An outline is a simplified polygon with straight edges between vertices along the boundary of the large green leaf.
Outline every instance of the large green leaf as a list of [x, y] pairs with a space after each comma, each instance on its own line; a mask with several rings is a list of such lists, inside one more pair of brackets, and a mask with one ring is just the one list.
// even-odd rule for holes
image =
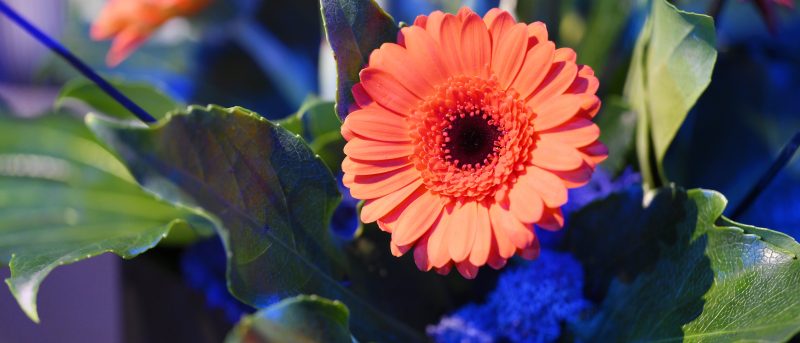
[[366, 338], [393, 341], [406, 341], [416, 339], [415, 333], [394, 322], [352, 293], [343, 283], [348, 271], [344, 256], [333, 243], [328, 229], [331, 216], [340, 198], [333, 176], [299, 136], [271, 123], [259, 115], [241, 108], [227, 109], [212, 105], [205, 108], [194, 106], [184, 113], [175, 113], [149, 128], [115, 123], [91, 115], [87, 122], [94, 132], [118, 151], [141, 184], [153, 186], [152, 191], [163, 193], [167, 184], [179, 189], [220, 220], [219, 230], [229, 254], [228, 276], [229, 288], [236, 297], [256, 307], [266, 307], [276, 299], [301, 293], [320, 295], [345, 302], [354, 313], [354, 331]]
[[645, 185], [649, 187], [654, 187], [667, 181], [663, 172], [662, 161], [672, 141], [677, 133], [688, 113], [710, 82], [717, 55], [715, 48], [716, 36], [712, 17], [681, 11], [665, 0], [655, 0], [652, 4], [651, 13], [637, 41], [627, 80], [625, 94], [631, 106], [639, 115], [637, 134], [637, 151]]
[[38, 321], [36, 297], [40, 283], [54, 268], [108, 252], [112, 252], [125, 258], [131, 258], [153, 247], [173, 230], [172, 237], [176, 234], [185, 238], [193, 236], [188, 224], [209, 229], [194, 211], [174, 206], [142, 190], [135, 182], [125, 167], [96, 141], [80, 120], [62, 115], [33, 120], [23, 120], [0, 116], [0, 263], [10, 263], [11, 276], [6, 282], [22, 308], [31, 319]]
[[285, 299], [278, 303], [244, 318], [240, 322], [228, 335], [226, 343], [292, 342], [315, 343], [352, 343], [353, 339], [349, 329], [349, 311], [343, 303], [314, 296], [301, 295], [296, 297]]
[[[137, 117], [129, 111], [92, 82], [84, 78], [77, 78], [67, 83], [61, 90], [55, 103], [55, 107], [59, 108], [69, 101], [76, 101], [84, 103], [99, 112], [116, 118], [127, 119], [132, 119]], [[173, 99], [160, 90], [147, 83], [129, 82], [118, 80], [110, 80], [113, 86], [150, 114], [156, 118], [162, 118], [169, 112], [185, 106]]]
[[727, 200], [717, 192], [696, 189], [686, 192], [671, 187], [654, 191], [649, 202], [644, 201], [641, 192], [633, 191], [595, 203], [573, 217], [570, 240], [577, 257], [586, 264], [589, 290], [613, 278], [597, 314], [576, 329], [582, 338], [601, 337], [610, 341], [781, 341], [789, 339], [800, 330], [800, 261], [797, 257], [800, 247], [797, 242], [782, 233], [735, 223], [721, 216]]
[[333, 101], [324, 101], [315, 97], [308, 97], [297, 112], [276, 123], [288, 130], [303, 137], [309, 144], [313, 151], [318, 154], [333, 172], [338, 172], [341, 167], [341, 163], [345, 156], [343, 150], [346, 142], [342, 136], [340, 130], [342, 123], [336, 113]]
[[351, 89], [359, 80], [359, 72], [368, 61], [371, 52], [385, 42], [393, 42], [397, 39], [398, 27], [392, 17], [385, 12], [374, 0], [320, 0], [322, 17], [328, 41], [333, 51], [337, 68], [337, 84], [336, 107], [337, 112], [341, 118], [345, 118], [354, 102]]

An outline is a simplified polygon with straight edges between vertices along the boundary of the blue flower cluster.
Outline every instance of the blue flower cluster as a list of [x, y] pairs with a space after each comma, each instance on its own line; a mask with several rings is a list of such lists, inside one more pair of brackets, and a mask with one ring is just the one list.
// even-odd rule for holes
[[517, 342], [552, 342], [560, 337], [562, 323], [575, 320], [582, 312], [590, 307], [591, 303], [583, 298], [583, 272], [581, 264], [569, 254], [543, 250], [539, 259], [513, 268], [502, 274], [494, 291], [490, 294], [486, 303], [482, 305], [467, 305], [451, 315], [443, 318], [439, 324], [428, 327], [427, 334], [438, 343], [486, 342], [504, 341]]
[[190, 286], [204, 293], [208, 307], [222, 309], [227, 319], [232, 323], [238, 322], [242, 315], [254, 312], [252, 308], [242, 303], [232, 296], [227, 288], [226, 277], [226, 255], [221, 240], [217, 238], [212, 238], [195, 244], [185, 250], [181, 258], [181, 268], [185, 279]]

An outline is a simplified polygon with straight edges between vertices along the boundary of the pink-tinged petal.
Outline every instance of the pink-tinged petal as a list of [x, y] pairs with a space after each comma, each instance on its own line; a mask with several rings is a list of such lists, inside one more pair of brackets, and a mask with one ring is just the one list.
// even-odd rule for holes
[[496, 244], [497, 254], [503, 259], [507, 259], [512, 257], [516, 251], [516, 247], [509, 237], [506, 229], [502, 228], [500, 222], [492, 218], [492, 211], [491, 206], [489, 209], [493, 235], [493, 244]]
[[554, 43], [550, 42], [541, 43], [528, 50], [522, 66], [511, 85], [512, 89], [516, 90], [519, 95], [523, 98], [528, 98], [539, 85], [546, 76], [552, 63], [555, 49]]
[[382, 69], [367, 67], [360, 72], [360, 76], [361, 84], [373, 100], [382, 106], [400, 115], [408, 115], [421, 99], [404, 87], [390, 72]]
[[467, 75], [476, 75], [486, 77], [491, 67], [492, 45], [490, 35], [482, 19], [476, 14], [470, 12], [463, 20], [460, 37], [460, 44], [461, 58], [464, 63], [464, 70]]
[[539, 132], [551, 129], [563, 124], [576, 116], [583, 107], [588, 105], [597, 101], [597, 97], [593, 95], [564, 94], [551, 98], [546, 102], [542, 103], [537, 106], [532, 108], [536, 115], [533, 121], [534, 129]]
[[358, 137], [354, 137], [344, 146], [344, 151], [346, 155], [356, 159], [373, 161], [380, 160], [392, 159], [410, 156], [413, 152], [413, 146], [409, 143], [388, 142], [376, 141]]
[[407, 245], [412, 244], [430, 229], [441, 213], [443, 209], [444, 205], [440, 197], [426, 190], [425, 192], [409, 204], [405, 209], [398, 222], [397, 228], [392, 235], [392, 241], [399, 245]]
[[598, 141], [588, 146], [579, 149], [579, 151], [583, 157], [583, 158], [590, 166], [594, 167], [598, 164], [604, 161], [608, 156], [608, 149], [605, 145]]
[[113, 67], [117, 66], [128, 57], [137, 49], [150, 37], [151, 33], [149, 30], [144, 32], [137, 28], [128, 28], [118, 33], [114, 39], [106, 59], [107, 66]]
[[425, 15], [418, 15], [415, 19], [413, 23], [413, 26], [415, 26], [419, 27], [423, 29], [426, 27], [428, 17]]
[[345, 141], [349, 141], [356, 137], [356, 134], [345, 125], [340, 126], [340, 132]]
[[568, 195], [567, 190], [559, 178], [552, 173], [535, 166], [528, 166], [525, 175], [520, 176], [518, 183], [522, 182], [527, 184], [539, 194], [547, 207], [552, 208], [560, 207], [566, 203]]
[[540, 222], [536, 224], [543, 229], [551, 231], [557, 231], [563, 228], [564, 222], [564, 218], [562, 210], [559, 208], [550, 208], [545, 211], [545, 213]]
[[530, 246], [523, 249], [522, 250], [520, 254], [521, 257], [528, 260], [533, 260], [539, 257], [540, 253], [540, 245], [537, 237]]
[[352, 112], [346, 117], [345, 122], [349, 129], [357, 135], [373, 140], [392, 142], [410, 142], [411, 138], [408, 133], [409, 129], [405, 118], [388, 111], [376, 110], [374, 107], [362, 109]]
[[414, 251], [413, 255], [415, 263], [418, 269], [422, 271], [430, 271], [433, 267], [433, 266], [428, 257], [428, 243], [432, 232], [429, 231], [419, 239], [419, 240], [414, 246]]
[[385, 216], [397, 208], [402, 204], [406, 203], [406, 201], [415, 191], [419, 189], [422, 184], [422, 180], [420, 179], [407, 185], [400, 189], [385, 196], [374, 199], [366, 200], [361, 210], [360, 215], [362, 222], [368, 223], [373, 222]]
[[435, 269], [437, 274], [443, 275], [444, 276], [449, 274], [452, 268], [452, 264], [450, 263], [449, 263], [442, 267], [440, 267]]
[[523, 182], [517, 182], [512, 188], [509, 193], [510, 205], [510, 210], [518, 220], [524, 223], [534, 223], [540, 219], [544, 209], [544, 203], [540, 195], [529, 185]]
[[507, 263], [507, 259], [502, 258], [498, 256], [491, 256], [487, 262], [487, 263], [490, 267], [496, 270], [499, 270], [505, 267]]
[[344, 173], [358, 175], [371, 175], [380, 174], [396, 170], [411, 164], [409, 159], [404, 157], [402, 158], [372, 161], [366, 160], [359, 160], [347, 156], [343, 159], [342, 166], [342, 170]]
[[539, 132], [539, 138], [546, 140], [554, 140], [576, 148], [587, 146], [595, 142], [600, 136], [600, 128], [590, 120], [583, 118], [577, 117], [555, 128], [543, 132]]
[[475, 240], [468, 260], [472, 265], [479, 266], [485, 265], [489, 257], [492, 243], [492, 231], [488, 208], [483, 204], [478, 204], [477, 209], [477, 230]]
[[359, 82], [354, 85], [351, 91], [354, 98], [355, 102], [360, 108], [364, 108], [369, 106], [374, 103], [372, 99], [363, 87], [363, 85]]
[[400, 246], [399, 246], [393, 243], [390, 243], [390, 250], [393, 256], [397, 257], [401, 257], [402, 256], [410, 250], [413, 246], [414, 245]]
[[421, 174], [412, 166], [408, 166], [397, 170], [383, 174], [369, 175], [356, 175], [353, 180], [353, 184], [345, 184], [350, 190], [353, 197], [360, 199], [373, 199], [385, 196], [406, 186], [419, 179]]
[[522, 65], [525, 59], [526, 51], [524, 42], [527, 38], [526, 33], [526, 26], [523, 24], [516, 24], [507, 30], [503, 36], [494, 38], [493, 52], [492, 57], [492, 72], [497, 75], [500, 86], [504, 89], [508, 88], [521, 70]]
[[474, 15], [476, 15], [470, 8], [466, 6], [462, 6], [456, 14], [456, 18], [457, 16], [462, 22], [466, 20], [469, 16]]
[[456, 267], [459, 273], [466, 279], [472, 279], [476, 278], [478, 274], [479, 268], [468, 261], [464, 261], [456, 263]]
[[574, 170], [565, 171], [547, 170], [552, 173], [558, 177], [564, 184], [568, 189], [580, 187], [588, 183], [589, 182], [594, 171], [593, 168], [586, 163], [583, 163], [582, 166]]
[[523, 249], [529, 246], [535, 240], [535, 236], [531, 228], [524, 224], [509, 211], [494, 203], [490, 209], [491, 219], [493, 227], [504, 230], [507, 236], [517, 249]]
[[594, 72], [590, 66], [584, 65], [580, 65], [578, 72], [578, 76], [573, 83], [565, 93], [579, 94], [583, 93], [586, 94], [595, 94], [599, 87], [599, 80], [595, 77]]
[[431, 83], [425, 76], [430, 63], [426, 61], [422, 63], [417, 63], [412, 59], [410, 54], [407, 49], [393, 43], [384, 43], [380, 48], [373, 51], [370, 56], [369, 63], [369, 67], [380, 69], [386, 71], [394, 77], [401, 85], [422, 100], [434, 91], [435, 84]]
[[431, 235], [428, 244], [427, 254], [433, 267], [437, 268], [441, 268], [448, 264], [451, 259], [449, 254], [447, 238], [447, 231], [449, 230], [450, 220], [452, 217], [453, 205], [449, 203], [445, 208], [437, 222], [432, 225], [431, 230]]
[[473, 202], [467, 202], [454, 210], [451, 216], [447, 233], [448, 248], [452, 261], [459, 262], [466, 260], [474, 243], [475, 238], [477, 231], [478, 220], [477, 219], [477, 203]]
[[506, 11], [502, 10], [498, 8], [492, 8], [484, 15], [483, 19], [485, 23], [486, 27], [490, 28], [490, 32], [492, 33], [493, 41], [497, 40], [493, 37], [498, 37], [498, 34], [502, 34], [506, 28], [510, 28], [512, 26], [516, 24], [516, 22], [513, 17]]
[[578, 168], [582, 165], [583, 161], [582, 155], [574, 148], [564, 144], [547, 140], [539, 140], [536, 144], [531, 157], [531, 163], [542, 168], [546, 169], [563, 171], [574, 170]]
[[545, 24], [541, 22], [535, 22], [527, 25], [528, 31], [528, 47], [529, 49], [534, 46], [548, 41], [548, 34], [547, 29]]

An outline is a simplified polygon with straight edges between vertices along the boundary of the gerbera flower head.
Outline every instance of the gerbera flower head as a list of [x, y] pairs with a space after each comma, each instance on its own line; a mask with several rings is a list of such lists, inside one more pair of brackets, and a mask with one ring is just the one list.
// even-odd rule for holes
[[607, 149], [597, 141], [600, 129], [591, 121], [601, 104], [595, 94], [599, 84], [590, 67], [577, 65], [574, 50], [556, 49], [543, 23], [519, 24], [505, 11], [493, 9], [482, 18], [466, 7], [456, 15], [434, 12], [417, 18], [412, 26], [401, 28], [397, 43], [386, 43], [372, 53], [353, 90], [356, 104], [342, 126], [342, 133], [346, 140], [343, 182], [350, 190], [353, 197], [366, 200], [361, 213], [362, 222], [377, 222], [381, 229], [392, 234], [391, 251], [398, 256], [412, 249], [419, 269], [447, 273], [454, 265], [464, 277], [473, 278], [484, 264], [500, 269], [515, 253], [531, 260], [539, 255], [539, 244], [534, 232], [534, 224], [553, 231], [562, 227], [563, 217], [560, 207], [567, 202], [567, 189], [587, 184], [596, 165], [607, 157]]
[[124, 60], [140, 46], [160, 27], [167, 21], [176, 17], [192, 15], [207, 7], [212, 0], [110, 0], [104, 7], [96, 21], [92, 25], [90, 33], [93, 40], [103, 40], [114, 39], [106, 60], [108, 66], [116, 66]]

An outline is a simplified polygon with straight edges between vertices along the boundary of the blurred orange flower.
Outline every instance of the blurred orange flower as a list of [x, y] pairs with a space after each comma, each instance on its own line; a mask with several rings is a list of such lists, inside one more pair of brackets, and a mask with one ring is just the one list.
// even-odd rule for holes
[[465, 278], [474, 278], [482, 265], [500, 268], [515, 254], [531, 259], [539, 255], [539, 245], [533, 226], [556, 231], [563, 225], [561, 206], [567, 202], [567, 190], [588, 183], [596, 165], [607, 157], [607, 148], [598, 141], [600, 130], [592, 121], [601, 106], [596, 95], [599, 83], [590, 67], [576, 64], [576, 52], [567, 48], [556, 49], [543, 23], [519, 24], [505, 11], [493, 9], [482, 18], [466, 7], [456, 15], [438, 12], [418, 17], [412, 26], [402, 28], [397, 43], [385, 43], [371, 54], [368, 66], [360, 72], [360, 83], [354, 86], [353, 93], [358, 106], [347, 116], [341, 131], [346, 140], [343, 182], [350, 190], [353, 197], [366, 200], [361, 213], [363, 222], [376, 221], [381, 229], [391, 233], [391, 251], [398, 256], [412, 249], [419, 269], [446, 273], [454, 266]]
[[193, 15], [208, 6], [211, 0], [110, 0], [105, 6], [91, 28], [91, 37], [95, 40], [103, 40], [114, 39], [106, 60], [108, 66], [115, 66], [119, 64], [141, 45], [162, 25], [169, 20], [176, 17]]

